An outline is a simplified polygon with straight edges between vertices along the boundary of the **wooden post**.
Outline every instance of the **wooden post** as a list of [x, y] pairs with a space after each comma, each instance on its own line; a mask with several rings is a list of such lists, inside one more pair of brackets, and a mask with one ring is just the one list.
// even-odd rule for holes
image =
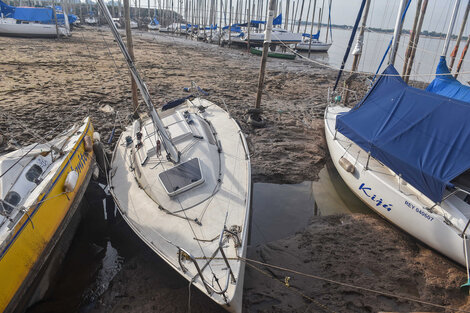
[[408, 60], [407, 70], [406, 74], [402, 74], [405, 82], [408, 83], [414, 59], [420, 36], [422, 26], [425, 14], [427, 8], [428, 0], [423, 0], [422, 6], [417, 29], [416, 34], [414, 38], [414, 42], [412, 46], [412, 48], [409, 59]]
[[[124, 0], [124, 8], [125, 24], [126, 30], [127, 48], [130, 56], [133, 62], [135, 60], [133, 48], [132, 34], [130, 26], [130, 13], [129, 0]], [[138, 106], [137, 91], [137, 86], [135, 81], [132, 75], [131, 76], [132, 100], [134, 110], [137, 110]]]
[[[371, 0], [367, 0], [365, 6], [363, 14], [361, 26], [355, 49], [354, 49], [353, 53], [354, 57], [351, 71], [352, 71], [351, 75], [352, 74], [357, 70], [359, 62], [362, 52], [362, 48], [364, 33], [366, 26], [370, 4]], [[351, 81], [347, 80], [345, 94], [344, 99], [344, 103], [348, 103], [349, 97], [349, 90], [350, 82]], [[420, 3], [421, 0], [419, 0]]]
[[454, 77], [457, 78], [461, 68], [462, 64], [467, 52], [470, 42], [470, 33], [467, 38], [466, 45], [465, 45], [463, 50], [455, 72]]
[[[309, 18], [308, 18], [310, 11], [312, 1], [310, 0], [309, 1], [309, 3], [307, 11], [307, 19], [304, 26], [304, 30], [303, 33], [306, 33], [308, 21], [309, 21]], [[313, 24], [313, 20], [312, 18], [312, 22]]]
[[250, 49], [250, 38], [251, 20], [250, 10], [251, 4], [251, 0], [249, 0], [249, 3], [247, 11], [247, 45], [247, 50], [249, 53]]
[[55, 1], [52, 1], [52, 7], [53, 13], [56, 29], [56, 35], [58, 39], [59, 37], [59, 28], [58, 23], [56, 10]]
[[229, 42], [228, 43], [230, 48], [231, 44], [231, 36], [232, 20], [232, 0], [230, 0], [229, 3], [229, 29], [228, 27], [229, 31], [228, 33], [229, 35], [229, 40], [228, 38]]
[[420, 11], [422, 3], [422, 0], [418, 0], [416, 10], [415, 16], [412, 29], [410, 35], [409, 41], [405, 55], [404, 63], [402, 73], [402, 78], [405, 73], [406, 73], [408, 64], [408, 60], [410, 56], [412, 47], [414, 42], [414, 39], [416, 35], [416, 30], [419, 18]]
[[310, 32], [309, 48], [308, 51], [308, 58], [310, 58], [311, 54], [311, 47], [313, 32], [314, 23], [314, 19], [316, 7], [316, 0], [314, 0], [314, 5], [312, 14], [312, 18]]
[[451, 54], [451, 58], [449, 64], [449, 71], [452, 72], [452, 68], [454, 64], [457, 53], [459, 48], [460, 42], [462, 38], [463, 32], [467, 21], [470, 8], [470, 0], [467, 5], [463, 20], [461, 26], [459, 34], [454, 48]]
[[285, 18], [285, 22], [284, 29], [287, 30], [288, 30], [289, 14], [289, 12], [290, 0], [287, 0], [286, 3]]
[[256, 109], [260, 109], [261, 99], [264, 82], [265, 72], [266, 66], [269, 47], [271, 40], [271, 34], [273, 26], [274, 9], [276, 5], [276, 0], [270, 0], [269, 5], [269, 10], [267, 24], [267, 28], [265, 33], [265, 37], [263, 45], [263, 50], [260, 69], [257, 93], [255, 107]]
[[302, 0], [302, 3], [300, 13], [298, 24], [297, 31], [298, 34], [300, 31], [300, 26], [302, 18], [303, 11], [304, 7], [304, 4], [305, 0]]

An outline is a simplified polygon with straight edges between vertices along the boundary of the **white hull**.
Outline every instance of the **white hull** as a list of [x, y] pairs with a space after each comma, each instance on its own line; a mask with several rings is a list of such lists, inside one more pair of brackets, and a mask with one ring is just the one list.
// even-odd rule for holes
[[301, 51], [309, 51], [309, 46], [311, 52], [327, 52], [331, 46], [333, 44], [329, 43], [317, 42], [312, 42], [311, 45], [307, 42], [303, 42], [296, 45], [296, 50]]
[[159, 28], [159, 25], [149, 24], [147, 25], [148, 29], [148, 30], [152, 30], [156, 31], [159, 30], [160, 26]]
[[91, 25], [96, 25], [98, 24], [98, 20], [94, 17], [87, 17], [89, 18], [85, 18], [85, 23]]
[[[246, 255], [251, 186], [251, 170], [246, 141], [237, 124], [226, 112], [211, 102], [197, 98], [170, 110], [159, 113], [168, 129], [181, 155], [180, 164], [196, 159], [200, 164], [203, 182], [187, 190], [186, 187], [172, 189], [175, 194], [171, 196], [162, 184], [162, 174], [176, 167], [172, 163], [166, 160], [164, 148], [160, 156], [155, 151], [155, 140], [152, 123], [148, 120], [135, 123], [123, 132], [113, 154], [110, 184], [114, 199], [124, 219], [140, 238], [156, 253], [178, 272], [189, 281], [194, 280], [194, 285], [213, 300], [231, 312], [241, 312], [244, 274], [244, 263], [236, 257]], [[186, 258], [178, 258], [179, 248], [183, 249], [195, 257], [206, 281], [216, 290], [224, 289], [228, 281], [225, 298], [220, 294], [208, 292], [194, 263]], [[242, 246], [235, 245], [235, 238], [228, 238], [226, 232], [222, 232], [224, 224], [230, 229], [234, 225], [240, 228], [239, 238]], [[224, 241], [222, 250], [228, 259], [228, 268], [218, 247], [221, 232]], [[143, 146], [135, 150], [137, 134], [139, 130], [143, 133]], [[212, 256], [216, 252], [215, 258], [210, 261], [210, 266], [204, 267], [206, 257]], [[221, 288], [213, 281], [213, 273], [218, 277]], [[236, 283], [229, 278], [229, 268], [232, 270]], [[190, 115], [190, 122], [182, 116], [186, 110]], [[134, 139], [133, 143], [126, 145], [126, 136]], [[200, 105], [205, 106], [205, 112], [197, 112]], [[215, 133], [215, 139], [211, 133]]]
[[[31, 23], [23, 24], [17, 24], [16, 20], [8, 18], [0, 19], [0, 34], [10, 36], [33, 37], [57, 37], [57, 30], [56, 25], [48, 24]], [[65, 27], [59, 26], [59, 36], [68, 36], [69, 34]]]
[[[288, 44], [297, 43], [301, 43], [303, 38], [301, 34], [289, 32], [282, 29], [273, 29], [272, 34], [271, 42], [274, 43], [284, 43]], [[250, 33], [250, 43], [260, 43], [264, 42], [264, 36], [265, 36], [264, 32], [262, 33]], [[244, 40], [247, 40], [247, 35], [245, 35]]]
[[[328, 146], [333, 163], [344, 181], [355, 194], [366, 204], [377, 213], [414, 237], [460, 264], [465, 266], [464, 241], [460, 235], [465, 227], [467, 221], [470, 216], [470, 206], [457, 196], [451, 196], [439, 205], [434, 206], [433, 213], [426, 209], [431, 207], [435, 204], [420, 192], [405, 182], [386, 166], [371, 158], [366, 170], [367, 158], [367, 153], [347, 138], [338, 132], [335, 136], [336, 117], [338, 113], [350, 110], [341, 106], [331, 106], [326, 109], [325, 116], [325, 131]], [[347, 172], [339, 163], [340, 158], [345, 158], [355, 166], [355, 173]], [[385, 204], [390, 210], [384, 208]]]

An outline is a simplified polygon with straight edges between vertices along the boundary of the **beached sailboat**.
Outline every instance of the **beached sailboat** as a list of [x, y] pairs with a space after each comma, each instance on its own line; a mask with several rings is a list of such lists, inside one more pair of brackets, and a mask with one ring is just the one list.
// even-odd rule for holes
[[88, 117], [82, 123], [73, 127], [48, 143], [41, 144], [37, 143], [0, 156], [0, 275], [1, 279], [0, 298], [0, 312], [21, 312], [25, 310], [30, 300], [42, 288], [36, 288], [47, 266], [52, 252], [75, 213], [87, 186], [92, 173], [93, 155], [93, 127]]
[[319, 41], [320, 30], [319, 32], [318, 30], [317, 34], [311, 35], [306, 33], [302, 34], [303, 38], [302, 42], [297, 44], [296, 46], [296, 50], [300, 51], [304, 51], [319, 52], [327, 52], [331, 46], [333, 44], [331, 43], [323, 42]]
[[[272, 43], [298, 44], [302, 42], [302, 34], [294, 33], [284, 29], [280, 28], [272, 28]], [[257, 44], [261, 44], [264, 40], [265, 35], [263, 31], [260, 33], [254, 33], [250, 34], [250, 43]], [[244, 39], [247, 40], [247, 36], [245, 36]]]
[[463, 238], [470, 220], [470, 182], [469, 178], [470, 160], [470, 126], [467, 120], [470, 115], [470, 103], [457, 100], [408, 86], [391, 65], [383, 74], [396, 76], [381, 76], [365, 98], [353, 109], [332, 102], [327, 108], [325, 114], [325, 133], [331, 157], [341, 177], [356, 195], [376, 212], [421, 241], [459, 263], [465, 266], [466, 259], [464, 246], [466, 242]]
[[[470, 130], [468, 119], [470, 115], [470, 91], [451, 76], [442, 56], [438, 69], [439, 76], [425, 91], [407, 86], [391, 63], [364, 98], [352, 109], [336, 102], [341, 98], [334, 94], [325, 112], [325, 130], [328, 147], [334, 164], [344, 181], [359, 198], [376, 212], [416, 238], [458, 263], [465, 265], [468, 260], [468, 244], [467, 233], [470, 222]], [[396, 30], [400, 28], [398, 17]]]
[[[54, 16], [54, 12], [52, 8], [27, 8], [10, 6], [0, 1], [0, 35], [28, 37], [45, 37], [70, 36], [70, 30], [68, 27], [67, 15], [61, 14], [63, 22], [56, 25]], [[60, 15], [57, 15], [57, 19], [59, 19]]]
[[155, 16], [147, 26], [149, 31], [150, 30], [155, 30], [153, 31], [159, 30], [160, 26], [160, 24], [156, 18]]
[[[109, 179], [110, 188], [116, 204], [125, 221], [146, 244], [180, 274], [213, 300], [233, 312], [241, 312], [245, 263], [238, 257], [245, 257], [248, 236], [251, 183], [250, 158], [246, 141], [237, 123], [228, 113], [212, 102], [192, 96], [169, 103], [156, 112], [147, 89], [135, 67], [116, 29], [112, 24], [110, 15], [103, 1], [99, 0], [100, 5], [144, 99], [149, 116], [136, 120], [121, 134], [113, 154]], [[200, 88], [193, 86], [194, 92], [201, 92]]]

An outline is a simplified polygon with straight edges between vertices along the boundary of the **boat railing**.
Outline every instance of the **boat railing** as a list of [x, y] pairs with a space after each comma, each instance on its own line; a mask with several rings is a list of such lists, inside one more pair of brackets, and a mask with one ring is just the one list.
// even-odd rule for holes
[[[199, 276], [208, 294], [210, 295], [213, 293], [224, 295], [228, 289], [230, 280], [234, 283], [236, 283], [236, 279], [225, 253], [223, 249], [224, 247], [224, 236], [226, 233], [235, 239], [236, 243], [235, 244], [236, 248], [241, 246], [241, 242], [238, 236], [238, 234], [227, 229], [225, 225], [220, 235], [218, 247], [211, 256], [207, 258], [203, 257], [207, 261], [202, 268], [199, 266], [198, 259], [202, 259], [194, 256], [186, 250], [178, 246], [178, 262], [184, 274], [189, 270], [182, 263], [183, 260], [188, 260], [192, 262], [195, 267], [197, 271], [197, 275], [193, 276], [193, 281]], [[219, 286], [220, 290], [215, 289], [209, 282], [207, 282], [203, 274], [204, 269], [212, 262], [220, 251], [220, 253], [228, 270], [227, 277], [224, 288]], [[219, 281], [216, 279], [217, 283]]]

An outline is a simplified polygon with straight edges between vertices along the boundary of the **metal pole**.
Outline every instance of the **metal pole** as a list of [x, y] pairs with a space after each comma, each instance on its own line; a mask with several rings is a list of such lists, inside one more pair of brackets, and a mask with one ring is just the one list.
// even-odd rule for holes
[[413, 44], [414, 44], [414, 39], [416, 35], [416, 31], [419, 18], [420, 11], [422, 3], [422, 0], [418, 0], [416, 10], [415, 16], [413, 24], [413, 27], [410, 34], [410, 38], [409, 41], [405, 55], [405, 58], [402, 72], [402, 76], [406, 74], [408, 62], [408, 60], [410, 56]]
[[273, 26], [274, 11], [276, 4], [276, 0], [270, 0], [269, 5], [269, 10], [267, 24], [267, 28], [265, 32], [265, 36], [263, 46], [263, 50], [261, 63], [259, 76], [258, 87], [255, 106], [256, 110], [260, 108], [262, 92], [263, 89], [265, 72], [267, 60], [269, 46], [271, 42], [271, 34]]
[[420, 17], [419, 19], [418, 26], [412, 47], [411, 53], [408, 62], [406, 76], [403, 77], [405, 82], [408, 82], [414, 60], [414, 59], [420, 36], [425, 14], [427, 9], [428, 0], [423, 0], [423, 3], [421, 9]]
[[[134, 63], [135, 60], [133, 48], [133, 44], [132, 35], [130, 24], [130, 13], [129, 0], [125, 0], [123, 1], [124, 5], [124, 10], [125, 24], [127, 44], [127, 48], [131, 59]], [[133, 109], [137, 111], [138, 105], [138, 101], [137, 86], [135, 80], [133, 76], [131, 76], [131, 83], [132, 97]]]
[[[366, 27], [369, 9], [371, 1], [371, 0], [367, 0], [364, 10], [359, 35], [356, 42], [356, 45], [352, 53], [354, 56], [352, 67], [351, 71], [353, 75], [356, 70], [357, 70], [360, 59], [362, 52], [363, 41], [364, 33]], [[349, 84], [350, 82], [348, 80], [347, 86], [345, 91], [344, 102], [344, 103], [348, 103], [349, 97]]]
[[394, 64], [397, 52], [402, 26], [402, 16], [405, 9], [405, 4], [407, 0], [401, 0], [397, 16], [393, 37], [392, 46], [391, 44], [392, 49], [389, 58], [389, 64]]
[[455, 23], [456, 18], [457, 16], [458, 8], [460, 4], [460, 0], [456, 0], [455, 3], [451, 20], [446, 37], [445, 42], [441, 55], [445, 57], [447, 53], [450, 41]]
[[470, 0], [469, 1], [467, 4], [466, 10], [464, 16], [460, 30], [456, 43], [456, 44], [451, 54], [451, 59], [449, 65], [449, 71], [452, 72], [452, 68], [454, 64], [457, 53], [459, 48], [463, 33], [468, 17], [468, 16], [470, 9]]
[[459, 61], [457, 66], [456, 73], [454, 75], [455, 78], [457, 78], [459, 73], [464, 59], [468, 49], [470, 42], [470, 35], [468, 35], [467, 39], [466, 44], [463, 50]]

